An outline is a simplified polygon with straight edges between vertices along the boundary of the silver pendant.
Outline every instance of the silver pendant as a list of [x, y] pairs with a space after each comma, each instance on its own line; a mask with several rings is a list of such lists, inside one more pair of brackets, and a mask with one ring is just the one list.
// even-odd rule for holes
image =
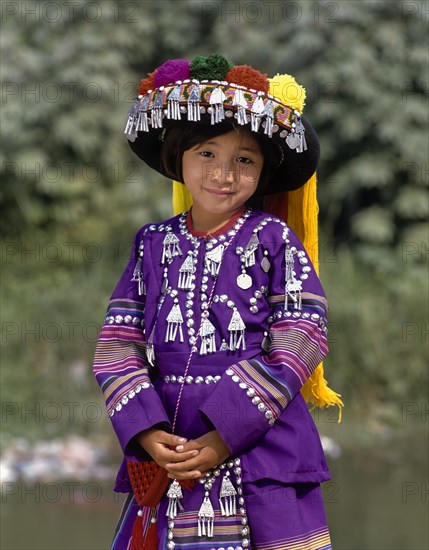
[[246, 273], [241, 273], [237, 278], [237, 286], [243, 290], [246, 290], [251, 287], [252, 283], [252, 278]]
[[289, 148], [294, 149], [296, 149], [300, 144], [301, 146], [301, 141], [299, 137], [294, 133], [290, 133], [286, 139], [287, 145], [288, 143]]
[[183, 496], [181, 487], [177, 480], [174, 480], [171, 484], [168, 490], [167, 495], [169, 500], [168, 507], [166, 512], [166, 516], [173, 519], [177, 516], [178, 511], [177, 510], [178, 506], [183, 511], [183, 506], [180, 501]]
[[270, 262], [266, 256], [265, 255], [261, 262], [261, 266], [264, 272], [267, 273], [269, 270], [271, 266]]

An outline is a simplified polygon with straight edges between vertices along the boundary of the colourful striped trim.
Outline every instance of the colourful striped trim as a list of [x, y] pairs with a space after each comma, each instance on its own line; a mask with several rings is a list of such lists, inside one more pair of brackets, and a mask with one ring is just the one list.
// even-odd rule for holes
[[225, 547], [230, 546], [242, 546], [242, 533], [241, 516], [234, 516], [226, 517], [221, 515], [221, 511], [215, 509], [214, 530], [214, 535], [213, 539], [207, 539], [198, 536], [198, 513], [194, 511], [180, 513], [174, 520], [174, 542], [182, 548], [197, 549], [207, 549], [218, 548], [223, 543]]
[[118, 404], [126, 405], [135, 392], [138, 386], [150, 384], [148, 368], [146, 358], [144, 336], [141, 327], [122, 325], [118, 326], [105, 324], [100, 333], [94, 356], [93, 369], [98, 382], [105, 396], [107, 409], [110, 415]]
[[270, 542], [257, 545], [257, 550], [332, 550], [330, 535], [327, 527], [321, 528], [299, 536]]
[[[271, 328], [271, 347], [267, 356], [263, 356], [259, 359], [244, 360], [230, 367], [231, 374], [235, 374], [239, 379], [232, 380], [243, 382], [243, 387], [247, 392], [252, 401], [269, 420], [276, 419], [293, 398], [328, 352], [326, 333], [319, 324], [308, 319], [284, 319], [273, 324]], [[253, 390], [249, 394], [249, 387]]]

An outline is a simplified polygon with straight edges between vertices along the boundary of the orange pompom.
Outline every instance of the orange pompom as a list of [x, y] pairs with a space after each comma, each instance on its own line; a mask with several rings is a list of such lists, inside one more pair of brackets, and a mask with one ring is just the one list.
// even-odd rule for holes
[[240, 65], [234, 67], [226, 76], [226, 81], [260, 91], [268, 94], [269, 82], [267, 75], [262, 73], [247, 65]]
[[149, 90], [153, 90], [155, 88], [154, 77], [156, 71], [151, 72], [153, 73], [148, 73], [146, 78], [141, 80], [139, 90], [138, 89], [139, 95], [145, 95]]

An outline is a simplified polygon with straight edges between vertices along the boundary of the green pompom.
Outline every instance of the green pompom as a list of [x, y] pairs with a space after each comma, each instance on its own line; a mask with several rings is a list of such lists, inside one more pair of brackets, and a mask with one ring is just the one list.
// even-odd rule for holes
[[193, 79], [202, 80], [206, 79], [211, 80], [223, 80], [234, 65], [227, 61], [223, 55], [219, 54], [212, 54], [207, 57], [198, 55], [191, 61], [190, 68], [190, 74]]

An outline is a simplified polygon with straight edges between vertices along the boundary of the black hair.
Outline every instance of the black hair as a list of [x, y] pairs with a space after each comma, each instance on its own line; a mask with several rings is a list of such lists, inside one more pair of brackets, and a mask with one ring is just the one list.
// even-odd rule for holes
[[232, 130], [245, 131], [258, 143], [264, 161], [257, 188], [254, 194], [249, 200], [247, 204], [253, 208], [261, 209], [264, 191], [274, 176], [281, 161], [281, 154], [279, 146], [270, 142], [266, 136], [254, 132], [243, 126], [238, 126], [230, 121], [226, 121], [212, 125], [201, 123], [197, 124], [191, 123], [178, 123], [166, 130], [161, 153], [161, 162], [164, 170], [170, 178], [184, 183], [182, 167], [182, 160], [184, 152], [213, 138], [231, 132]]

